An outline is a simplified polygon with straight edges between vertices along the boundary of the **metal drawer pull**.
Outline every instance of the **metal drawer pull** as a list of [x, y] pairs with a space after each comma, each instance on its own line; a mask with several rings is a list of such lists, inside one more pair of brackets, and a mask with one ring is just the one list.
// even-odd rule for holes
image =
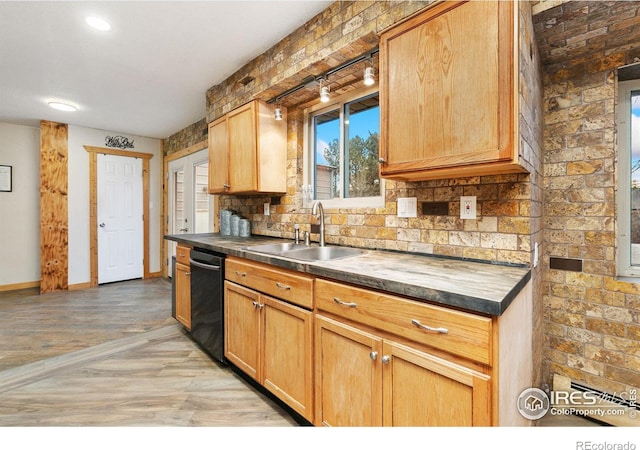
[[286, 285], [279, 282], [276, 282], [275, 285], [279, 288], [285, 290], [291, 290], [291, 286]]
[[252, 303], [254, 307], [254, 308], [261, 309], [262, 309], [264, 305], [259, 303], [258, 301], [253, 301]]
[[190, 258], [190, 264], [193, 266], [212, 271], [219, 271], [221, 266], [217, 266], [208, 264], [201, 263]]
[[377, 359], [378, 353], [379, 352], [371, 351], [370, 354], [370, 358], [375, 361]]
[[245, 272], [235, 271], [235, 272], [237, 276], [246, 277], [247, 275], [247, 273]]
[[351, 303], [347, 302], [343, 302], [343, 301], [336, 297], [333, 298], [333, 299], [335, 303], [345, 306], [353, 308], [357, 307], [357, 304], [352, 302]]
[[381, 358], [382, 363], [386, 365], [387, 364], [390, 362], [391, 358], [389, 355], [383, 355], [382, 360]]
[[184, 272], [185, 276], [190, 276], [191, 274], [191, 272], [185, 272], [185, 274]]
[[448, 329], [446, 328], [436, 328], [430, 327], [422, 324], [417, 320], [412, 318], [411, 323], [416, 326], [427, 331], [435, 332], [443, 334], [448, 334]]

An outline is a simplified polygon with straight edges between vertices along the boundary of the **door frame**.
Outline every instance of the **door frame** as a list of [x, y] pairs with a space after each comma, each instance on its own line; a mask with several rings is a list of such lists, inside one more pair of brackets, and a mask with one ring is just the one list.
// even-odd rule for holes
[[[163, 235], [167, 235], [169, 226], [168, 220], [169, 218], [168, 180], [169, 174], [169, 162], [192, 154], [208, 148], [208, 141], [204, 140], [189, 147], [167, 155], [163, 158]], [[162, 249], [162, 269], [163, 277], [168, 278], [168, 267], [169, 242], [165, 239]], [[214, 195], [213, 206], [213, 212], [214, 218], [218, 216], [218, 207], [219, 209], [218, 195]], [[214, 227], [213, 232], [219, 232], [218, 221], [214, 219]]]
[[97, 215], [97, 193], [98, 187], [97, 154], [120, 156], [142, 159], [143, 175], [143, 275], [143, 279], [150, 278], [149, 265], [149, 196], [150, 198], [149, 189], [150, 184], [149, 177], [149, 160], [155, 155], [148, 153], [134, 152], [102, 147], [86, 146], [85, 144], [84, 148], [89, 154], [90, 193], [89, 197], [90, 207], [89, 216], [90, 238], [90, 287], [98, 287], [98, 237], [97, 228], [98, 224]]

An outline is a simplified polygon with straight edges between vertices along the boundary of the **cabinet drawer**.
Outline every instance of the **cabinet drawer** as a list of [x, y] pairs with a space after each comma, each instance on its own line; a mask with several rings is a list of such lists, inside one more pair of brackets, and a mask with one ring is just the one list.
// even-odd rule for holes
[[190, 247], [185, 246], [181, 245], [177, 245], [176, 248], [176, 262], [179, 263], [189, 266], [190, 264]]
[[450, 353], [491, 366], [492, 342], [492, 320], [489, 318], [446, 308], [422, 303], [329, 281], [317, 279], [315, 285], [315, 299], [317, 308], [359, 323], [365, 324]]
[[285, 269], [277, 269], [272, 266], [233, 258], [227, 258], [225, 268], [226, 279], [267, 294], [293, 303], [308, 309], [313, 309], [313, 278]]

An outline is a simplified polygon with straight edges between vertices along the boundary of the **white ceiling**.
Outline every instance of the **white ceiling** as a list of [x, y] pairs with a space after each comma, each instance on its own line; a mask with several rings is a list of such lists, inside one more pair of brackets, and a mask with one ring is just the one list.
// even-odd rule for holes
[[[205, 96], [207, 89], [219, 83], [330, 5], [331, 0], [247, 1], [203, 1], [0, 1], [0, 122], [39, 127], [40, 119], [146, 137], [164, 138], [205, 117]], [[110, 32], [97, 32], [84, 23], [86, 15], [96, 15], [106, 19], [113, 25]], [[61, 100], [78, 105], [79, 111], [68, 113], [52, 110], [46, 103], [51, 100]]]

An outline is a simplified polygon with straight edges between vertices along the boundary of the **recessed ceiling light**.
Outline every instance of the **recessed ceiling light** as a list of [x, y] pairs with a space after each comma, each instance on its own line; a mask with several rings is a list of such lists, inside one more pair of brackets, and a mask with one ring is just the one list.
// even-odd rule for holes
[[111, 29], [111, 25], [105, 20], [94, 16], [90, 16], [85, 18], [88, 25], [95, 29], [102, 31], [107, 31]]
[[50, 107], [61, 111], [70, 112], [74, 112], [78, 110], [76, 106], [66, 103], [54, 101], [51, 101], [47, 103]]

